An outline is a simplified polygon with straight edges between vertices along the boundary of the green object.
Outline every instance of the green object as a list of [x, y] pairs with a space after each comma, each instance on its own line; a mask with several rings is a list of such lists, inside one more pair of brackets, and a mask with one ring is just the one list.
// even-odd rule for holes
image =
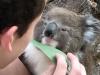
[[36, 41], [37, 40], [32, 40], [33, 45], [41, 50], [54, 64], [55, 62], [55, 57], [57, 53], [63, 55], [65, 58], [65, 60], [67, 64], [67, 69], [69, 73], [71, 70], [71, 66], [72, 66], [69, 59], [66, 57], [66, 54], [59, 50], [53, 47], [46, 45], [43, 44]]
[[46, 45], [43, 44], [36, 41], [37, 40], [32, 40], [33, 45], [41, 50], [49, 59], [55, 63], [55, 58], [54, 58], [57, 53], [58, 53], [64, 56], [65, 58], [66, 56], [66, 54], [65, 54], [61, 51], [53, 47]]

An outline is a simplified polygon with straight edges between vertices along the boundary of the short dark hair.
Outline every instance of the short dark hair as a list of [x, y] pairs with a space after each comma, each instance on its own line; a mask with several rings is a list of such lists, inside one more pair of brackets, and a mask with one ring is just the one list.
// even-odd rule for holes
[[20, 36], [21, 36], [26, 32], [28, 28], [30, 23], [37, 17], [41, 14], [43, 9], [45, 5], [45, 0], [0, 0], [0, 33], [2, 33], [2, 31], [6, 28], [8, 28], [15, 25], [19, 27], [18, 28], [17, 34]]

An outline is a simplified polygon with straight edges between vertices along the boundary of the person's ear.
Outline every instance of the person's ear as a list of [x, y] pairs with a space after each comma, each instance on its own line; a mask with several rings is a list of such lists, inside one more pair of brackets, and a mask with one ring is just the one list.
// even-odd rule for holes
[[1, 35], [1, 40], [0, 38], [1, 42], [1, 46], [7, 51], [11, 52], [12, 50], [12, 44], [14, 37], [14, 35], [17, 30], [17, 26], [13, 26], [11, 27], [7, 30]]

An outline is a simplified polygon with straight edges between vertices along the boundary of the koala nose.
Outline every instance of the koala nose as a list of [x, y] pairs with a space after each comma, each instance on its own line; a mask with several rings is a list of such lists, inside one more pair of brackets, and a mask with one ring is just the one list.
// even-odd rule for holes
[[45, 36], [48, 37], [52, 37], [56, 34], [57, 30], [57, 24], [54, 22], [50, 23], [46, 26], [44, 33]]

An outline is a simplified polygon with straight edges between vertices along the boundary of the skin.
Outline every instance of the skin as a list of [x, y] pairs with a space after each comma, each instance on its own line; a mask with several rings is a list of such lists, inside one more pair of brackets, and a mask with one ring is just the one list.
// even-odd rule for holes
[[[19, 59], [17, 59], [15, 60], [6, 67], [4, 69], [0, 70], [0, 75], [9, 75], [7, 74], [12, 75], [29, 75], [29, 73], [25, 67], [21, 62]], [[20, 67], [19, 68], [19, 66], [20, 66]]]
[[1, 42], [0, 47], [0, 60], [3, 60], [1, 61], [0, 62], [0, 68], [4, 68], [6, 66], [15, 59], [22, 53], [24, 49], [27, 45], [32, 39], [33, 35], [32, 36], [34, 27], [36, 25], [39, 20], [41, 16], [40, 16], [38, 17], [31, 23], [33, 25], [30, 25], [30, 26], [24, 35], [20, 38], [18, 38], [15, 32], [17, 29], [17, 27], [15, 26], [12, 27], [5, 32], [0, 36], [1, 37], [0, 42]]

